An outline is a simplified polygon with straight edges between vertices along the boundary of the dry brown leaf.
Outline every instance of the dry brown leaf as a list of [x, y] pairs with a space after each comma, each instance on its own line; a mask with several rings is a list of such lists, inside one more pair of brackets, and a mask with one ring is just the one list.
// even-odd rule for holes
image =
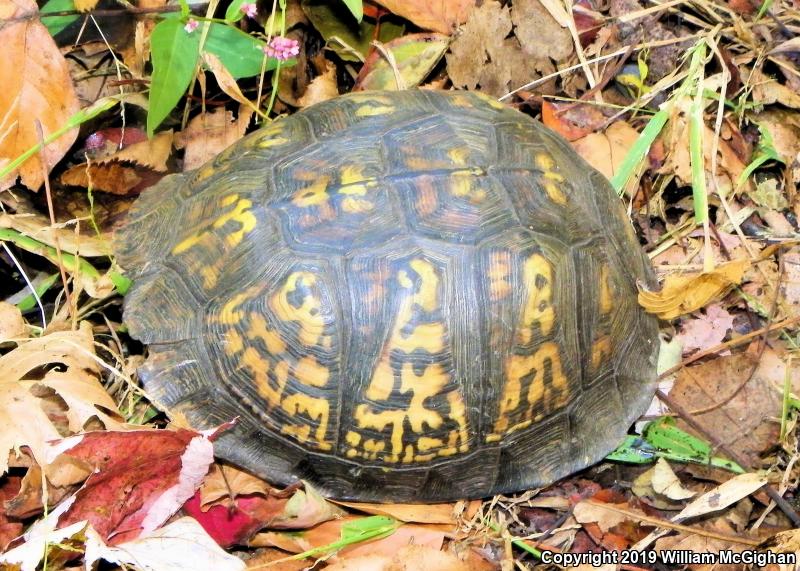
[[[42, 400], [30, 392], [35, 386], [44, 386], [53, 389], [69, 406], [65, 413], [71, 429], [77, 432], [91, 417], [96, 417], [109, 427], [119, 427], [119, 413], [114, 402], [98, 382], [99, 365], [96, 359], [91, 326], [84, 320], [79, 330], [58, 332], [22, 342], [13, 350], [0, 357], [0, 426], [5, 427], [0, 433], [0, 475], [7, 470], [7, 453], [12, 450], [17, 451], [23, 446], [28, 446], [39, 465], [46, 465], [47, 441], [61, 438], [60, 434], [42, 408]], [[40, 380], [27, 380], [29, 374], [60, 363], [60, 369], [51, 368]]]
[[638, 297], [639, 304], [644, 307], [647, 311], [667, 320], [695, 311], [703, 307], [715, 299], [721, 298], [742, 281], [745, 272], [751, 263], [749, 259], [740, 259], [718, 265], [713, 271], [696, 274], [675, 274], [667, 276], [661, 290], [657, 292], [640, 291]]
[[326, 71], [312, 80], [303, 95], [297, 101], [299, 107], [304, 108], [314, 104], [334, 98], [339, 95], [337, 85], [335, 68], [330, 65]]
[[253, 107], [253, 103], [242, 93], [235, 79], [215, 54], [208, 52], [203, 52], [203, 60], [214, 75], [220, 88], [231, 98], [241, 104], [248, 107]]
[[[511, 12], [511, 18], [515, 28], [515, 34], [518, 39], [523, 51], [538, 58], [547, 57], [560, 62], [570, 57], [574, 51], [574, 45], [570, 32], [564, 26], [569, 17], [566, 12], [563, 3], [546, 0], [548, 6], [539, 0], [515, 0]], [[558, 14], [558, 18], [554, 17], [554, 13]]]
[[602, 133], [592, 133], [571, 143], [573, 147], [578, 153], [583, 158], [593, 167], [604, 175], [609, 180], [614, 176], [628, 152], [635, 143], [639, 135], [637, 131], [624, 121], [617, 121], [612, 124]]
[[575, 506], [573, 515], [579, 523], [596, 523], [603, 533], [607, 533], [613, 527], [631, 519], [629, 514], [642, 514], [637, 510], [630, 507], [627, 503], [615, 504], [607, 504], [591, 500], [578, 502]]
[[329, 571], [428, 571], [432, 570], [441, 571], [470, 571], [470, 567], [453, 554], [426, 546], [409, 545], [392, 554], [374, 554], [357, 557], [348, 557], [325, 568]]
[[734, 317], [728, 311], [718, 304], [712, 304], [706, 308], [705, 312], [695, 318], [688, 319], [683, 322], [680, 333], [676, 336], [681, 342], [683, 346], [683, 353], [688, 354], [696, 350], [708, 349], [721, 343], [729, 330], [733, 327]]
[[252, 111], [240, 107], [238, 119], [233, 120], [233, 114], [221, 107], [210, 113], [203, 113], [193, 118], [185, 129], [175, 136], [175, 148], [185, 149], [183, 170], [186, 171], [198, 168], [243, 136], [252, 117]]
[[[5, 164], [39, 143], [35, 121], [39, 121], [45, 138], [66, 125], [69, 118], [79, 110], [79, 104], [66, 63], [51, 35], [38, 19], [24, 17], [37, 13], [36, 3], [31, 0], [0, 0], [0, 12], [9, 14], [17, 20], [0, 25], [0, 44], [4, 53], [0, 60], [0, 83], [3, 87], [0, 92], [0, 164]], [[46, 146], [44, 152], [47, 169], [41, 168], [41, 153], [32, 156], [10, 175], [0, 182], [0, 190], [8, 188], [20, 177], [23, 184], [36, 191], [43, 184], [43, 172], [48, 172], [64, 155], [76, 139], [78, 132], [76, 127]]]
[[[14, 305], [0, 300], [0, 344], [7, 341], [25, 337], [27, 332], [27, 328], [20, 309]], [[5, 452], [0, 452], [1, 455]]]
[[93, 164], [88, 166], [83, 164], [72, 167], [62, 174], [60, 179], [63, 184], [88, 188], [90, 184], [94, 190], [99, 190], [118, 195], [127, 195], [141, 183], [143, 179], [136, 167], [126, 165], [116, 162], [105, 164]]
[[258, 494], [265, 496], [269, 495], [272, 489], [270, 485], [258, 478], [233, 466], [216, 464], [215, 462], [200, 488], [201, 507], [219, 504], [221, 500], [225, 502], [230, 500], [232, 494], [234, 498], [239, 495]]
[[10, 228], [45, 244], [55, 247], [57, 238], [60, 249], [64, 252], [79, 254], [85, 257], [108, 256], [111, 252], [110, 244], [107, 239], [95, 236], [76, 234], [74, 228], [68, 227], [52, 227], [49, 220], [42, 215], [34, 214], [23, 214], [13, 215], [0, 213], [0, 228]]
[[741, 77], [749, 77], [752, 85], [751, 97], [754, 102], [764, 105], [769, 105], [775, 103], [779, 103], [785, 106], [800, 110], [800, 94], [758, 70], [752, 70], [744, 69]]
[[412, 22], [420, 28], [448, 34], [452, 33], [458, 25], [465, 22], [475, 4], [475, 0], [438, 0], [434, 2], [427, 0], [376, 0], [377, 3], [382, 5], [390, 11]]
[[108, 164], [115, 161], [122, 162], [132, 162], [159, 172], [167, 172], [167, 161], [172, 150], [173, 135], [172, 130], [160, 132], [150, 139], [145, 140], [128, 145], [123, 149], [103, 158], [94, 160], [99, 164]]
[[659, 457], [653, 469], [653, 474], [651, 482], [654, 491], [672, 500], [684, 500], [695, 496], [696, 492], [685, 488], [665, 459]]
[[[753, 357], [747, 353], [718, 357], [711, 361], [682, 369], [678, 374], [675, 384], [670, 392], [670, 397], [693, 413], [693, 419], [710, 434], [737, 452], [750, 463], [757, 461], [760, 453], [776, 441], [779, 425], [773, 420], [780, 415], [781, 401], [779, 390], [770, 381], [779, 381], [779, 386], [783, 385], [783, 379], [766, 379], [758, 371], [749, 379], [753, 366]], [[710, 408], [714, 410], [701, 412]]]

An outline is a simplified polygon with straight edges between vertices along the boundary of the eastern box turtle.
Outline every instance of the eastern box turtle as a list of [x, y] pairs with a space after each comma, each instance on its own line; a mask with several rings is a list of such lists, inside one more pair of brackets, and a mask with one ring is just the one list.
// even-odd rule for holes
[[652, 272], [618, 199], [605, 179], [574, 153], [567, 143], [527, 116], [476, 93], [420, 91], [351, 94], [312, 106], [251, 134], [196, 171], [169, 176], [139, 197], [118, 237], [118, 261], [135, 279], [125, 302], [125, 318], [132, 336], [149, 344], [149, 359], [140, 372], [148, 391], [160, 404], [182, 413], [197, 427], [209, 427], [239, 417], [238, 425], [216, 442], [217, 455], [279, 485], [305, 478], [334, 498], [382, 501], [436, 501], [513, 491], [544, 485], [598, 461], [620, 442], [631, 422], [644, 411], [654, 391], [658, 324], [638, 307], [636, 280], [651, 281]]

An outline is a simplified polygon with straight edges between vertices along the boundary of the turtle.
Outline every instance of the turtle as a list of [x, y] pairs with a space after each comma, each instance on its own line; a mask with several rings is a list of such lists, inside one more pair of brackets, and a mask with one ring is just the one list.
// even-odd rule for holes
[[138, 372], [150, 396], [164, 408], [183, 414], [198, 430], [237, 420], [214, 444], [217, 456], [279, 486], [305, 480], [333, 499], [380, 502], [434, 502], [481, 497], [544, 486], [597, 462], [622, 441], [632, 422], [644, 412], [656, 388], [657, 321], [637, 304], [637, 287], [653, 285], [654, 274], [620, 200], [604, 177], [577, 155], [565, 140], [526, 114], [477, 92], [420, 90], [392, 92], [356, 92], [315, 104], [254, 131], [194, 171], [168, 175], [138, 196], [116, 238], [116, 259], [134, 281], [124, 300], [124, 318], [131, 336], [148, 345], [148, 358]]

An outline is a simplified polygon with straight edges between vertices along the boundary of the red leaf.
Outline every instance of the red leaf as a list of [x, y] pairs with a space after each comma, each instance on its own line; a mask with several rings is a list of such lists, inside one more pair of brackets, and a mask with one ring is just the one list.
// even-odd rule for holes
[[143, 430], [126, 432], [94, 432], [64, 440], [65, 444], [76, 442], [64, 454], [83, 460], [93, 466], [95, 470], [75, 496], [74, 502], [59, 520], [59, 528], [86, 519], [105, 540], [113, 545], [134, 539], [142, 533], [154, 530], [170, 517], [196, 491], [213, 460], [212, 445], [206, 436], [187, 430]]
[[[212, 506], [205, 512], [201, 507], [200, 493], [198, 491], [183, 507], [184, 511], [198, 521], [209, 535], [221, 546], [226, 547], [246, 542], [254, 533], [266, 525], [270, 518], [264, 519], [260, 513], [265, 504], [269, 499], [259, 495], [239, 496], [235, 499], [232, 506], [228, 506], [221, 504]], [[283, 499], [281, 506], [285, 503]], [[276, 512], [280, 511], [279, 507]]]
[[0, 552], [5, 551], [11, 541], [22, 533], [23, 526], [21, 522], [15, 521], [10, 521], [7, 516], [5, 507], [6, 501], [15, 497], [18, 493], [21, 487], [22, 478], [15, 476], [7, 476], [4, 478], [0, 479]]

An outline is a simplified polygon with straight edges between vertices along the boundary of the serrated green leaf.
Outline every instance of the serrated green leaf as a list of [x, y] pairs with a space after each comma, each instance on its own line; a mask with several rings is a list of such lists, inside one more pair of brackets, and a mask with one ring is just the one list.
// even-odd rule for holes
[[50, 0], [40, 9], [40, 14], [42, 18], [42, 22], [46, 27], [51, 35], [54, 36], [61, 32], [68, 26], [79, 19], [79, 16], [47, 16], [48, 13], [75, 10], [74, 0]]
[[151, 35], [151, 46], [153, 70], [150, 89], [147, 123], [148, 136], [152, 136], [155, 130], [175, 107], [188, 88], [194, 75], [199, 57], [200, 34], [198, 30], [188, 34], [184, 29], [182, 21], [175, 19], [167, 19], [160, 22], [154, 29]]
[[[210, 26], [204, 47], [204, 50], [217, 56], [231, 75], [237, 79], [254, 76], [260, 74], [264, 57], [263, 47], [267, 44], [233, 27], [213, 21]], [[265, 70], [273, 70], [278, 62], [273, 58], [267, 58]], [[294, 59], [282, 63], [284, 67], [295, 64]]]
[[363, 0], [343, 0], [344, 3], [359, 23], [363, 18]]

